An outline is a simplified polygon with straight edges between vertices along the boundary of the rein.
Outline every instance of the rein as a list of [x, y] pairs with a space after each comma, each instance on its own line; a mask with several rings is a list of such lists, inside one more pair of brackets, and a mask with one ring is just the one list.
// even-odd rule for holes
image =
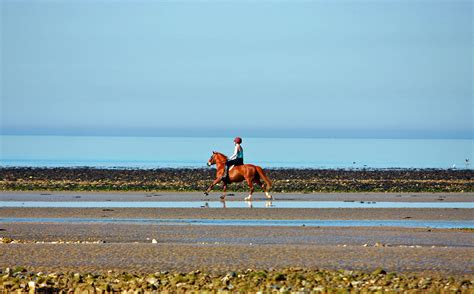
[[[222, 160], [224, 161], [217, 161], [217, 159], [215, 164], [217, 165], [219, 163], [226, 163], [227, 161], [227, 159]], [[217, 153], [216, 152], [216, 154], [217, 154]]]
[[226, 160], [224, 161], [217, 162], [216, 160], [216, 164], [219, 163], [226, 163], [228, 161]]

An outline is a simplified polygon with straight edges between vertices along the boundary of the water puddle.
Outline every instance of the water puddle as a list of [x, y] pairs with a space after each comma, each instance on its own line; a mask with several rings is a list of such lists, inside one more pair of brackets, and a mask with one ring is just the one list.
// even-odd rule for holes
[[452, 208], [465, 208], [474, 209], [474, 202], [384, 202], [362, 201], [352, 201], [348, 202], [342, 201], [244, 201], [228, 201], [224, 202], [218, 201], [144, 201], [137, 202], [93, 201], [0, 201], [0, 207], [19, 208]]
[[311, 227], [396, 227], [419, 228], [474, 228], [474, 220], [470, 221], [444, 220], [251, 220], [229, 219], [136, 219], [116, 218], [112, 219], [94, 218], [0, 218], [0, 223], [29, 223], [33, 222], [50, 223], [102, 223], [125, 224], [142, 224], [165, 225], [186, 225], [209, 226], [262, 226], [266, 227], [270, 226]]

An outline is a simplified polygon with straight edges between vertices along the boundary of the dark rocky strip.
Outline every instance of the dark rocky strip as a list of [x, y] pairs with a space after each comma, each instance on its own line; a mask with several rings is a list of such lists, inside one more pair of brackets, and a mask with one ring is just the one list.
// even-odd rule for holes
[[[215, 169], [211, 168], [181, 169], [110, 169], [88, 168], [0, 168], [0, 190], [6, 191], [19, 190], [26, 191], [30, 190], [75, 191], [198, 191], [204, 191], [215, 177]], [[358, 170], [306, 169], [266, 169], [268, 176], [273, 180], [273, 192], [423, 192], [474, 192], [474, 170], [405, 169]], [[231, 190], [238, 191], [248, 191], [245, 184], [232, 184]]]
[[0, 270], [0, 291], [10, 292], [14, 291], [22, 293], [32, 292], [47, 293], [63, 291], [70, 292], [106, 293], [124, 291], [135, 291], [152, 293], [165, 292], [177, 293], [193, 291], [226, 292], [251, 292], [262, 291], [266, 293], [273, 292], [289, 293], [300, 292], [331, 292], [350, 291], [375, 292], [379, 293], [387, 291], [419, 291], [431, 293], [436, 292], [472, 293], [473, 288], [473, 281], [461, 278], [439, 278], [401, 275], [394, 273], [388, 273], [380, 268], [371, 273], [343, 270], [338, 271], [314, 270], [291, 268], [280, 270], [248, 270], [223, 274], [205, 273], [198, 270], [186, 273], [178, 272], [158, 271], [152, 274], [144, 274], [129, 272], [84, 273], [78, 272], [47, 273], [31, 272], [21, 266], [13, 269], [8, 268]]

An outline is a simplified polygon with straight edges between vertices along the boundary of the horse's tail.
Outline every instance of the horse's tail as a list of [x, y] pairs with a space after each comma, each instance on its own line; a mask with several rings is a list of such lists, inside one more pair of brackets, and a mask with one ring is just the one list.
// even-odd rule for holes
[[256, 170], [260, 178], [265, 182], [266, 186], [266, 190], [269, 191], [271, 189], [272, 183], [268, 177], [266, 175], [263, 170], [260, 166], [256, 166]]

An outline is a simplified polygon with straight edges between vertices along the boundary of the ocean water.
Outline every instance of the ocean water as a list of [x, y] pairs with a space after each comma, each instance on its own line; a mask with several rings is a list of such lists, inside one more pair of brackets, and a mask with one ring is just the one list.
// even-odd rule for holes
[[[172, 137], [133, 137], [69, 136], [5, 136], [0, 136], [0, 166], [63, 167], [77, 167], [81, 166], [115, 168], [204, 167], [213, 150], [229, 155], [233, 152], [232, 138]], [[372, 168], [442, 168], [473, 169], [474, 140], [450, 139], [333, 139], [307, 138], [245, 138], [243, 143], [245, 158], [245, 162], [260, 165], [265, 168], [344, 168], [349, 169]], [[469, 164], [465, 163], [469, 158]]]

